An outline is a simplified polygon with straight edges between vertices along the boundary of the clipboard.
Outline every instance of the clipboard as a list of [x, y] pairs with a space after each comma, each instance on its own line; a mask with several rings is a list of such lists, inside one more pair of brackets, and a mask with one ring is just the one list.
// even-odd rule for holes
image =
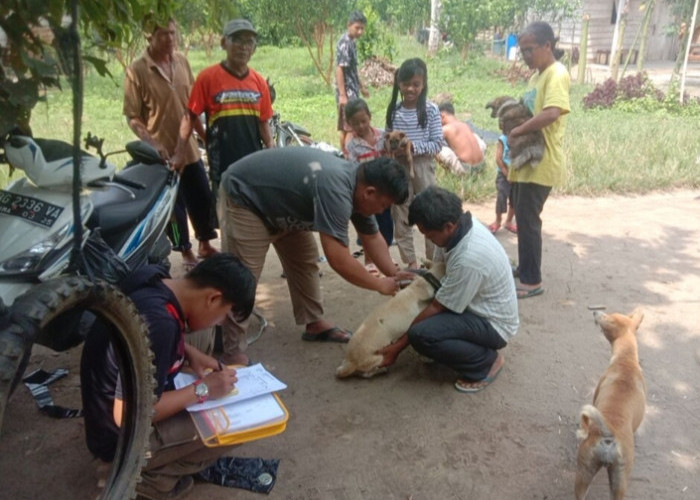
[[[288, 411], [279, 397], [276, 393], [269, 393], [249, 400], [200, 411], [190, 413], [196, 428], [205, 446], [214, 447], [234, 445], [280, 434], [285, 430], [289, 415]], [[247, 418], [238, 418], [243, 414], [247, 414]]]

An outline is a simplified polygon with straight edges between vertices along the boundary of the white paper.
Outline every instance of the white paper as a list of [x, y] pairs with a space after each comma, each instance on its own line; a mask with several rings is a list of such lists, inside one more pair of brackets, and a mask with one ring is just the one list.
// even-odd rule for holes
[[[186, 409], [191, 412], [205, 410], [243, 401], [259, 396], [272, 393], [286, 388], [287, 386], [271, 374], [259, 363], [252, 366], [236, 369], [236, 375], [238, 379], [235, 386], [239, 393], [227, 396], [217, 399], [211, 399], [202, 403], [190, 406]], [[174, 381], [176, 389], [182, 388], [192, 384], [199, 378], [191, 373], [180, 372], [175, 376]]]

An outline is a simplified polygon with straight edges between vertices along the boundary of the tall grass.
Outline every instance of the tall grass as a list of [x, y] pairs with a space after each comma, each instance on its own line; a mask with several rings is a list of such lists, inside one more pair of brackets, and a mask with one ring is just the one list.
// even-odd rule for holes
[[[572, 112], [569, 117], [564, 146], [568, 163], [567, 175], [564, 184], [556, 188], [557, 193], [593, 196], [608, 193], [641, 193], [652, 190], [681, 187], [700, 188], [700, 143], [697, 139], [697, 118], [686, 118], [654, 113], [629, 113], [618, 111], [583, 111], [581, 100], [592, 88], [573, 84], [571, 91]], [[281, 48], [260, 46], [252, 58], [251, 66], [274, 82], [277, 94], [276, 108], [285, 120], [297, 122], [310, 130], [314, 138], [337, 145], [336, 110], [333, 89], [323, 83], [304, 48]], [[456, 52], [443, 51], [433, 58], [427, 58], [424, 47], [407, 38], [399, 42], [395, 66], [410, 57], [422, 57], [428, 64], [430, 97], [442, 92], [452, 93], [458, 114], [483, 129], [497, 131], [497, 123], [483, 106], [494, 97], [506, 94], [519, 96], [525, 88], [525, 82], [512, 85], [495, 73], [506, 65], [504, 61], [472, 55], [464, 63]], [[122, 115], [123, 69], [114, 63], [111, 67], [114, 79], [100, 77], [93, 72], [87, 72], [85, 87], [83, 130], [105, 137], [105, 150], [117, 150], [134, 138]], [[46, 104], [38, 105], [31, 119], [35, 136], [72, 140], [72, 119], [70, 86], [64, 83], [64, 91], [48, 91]], [[470, 201], [480, 201], [494, 197], [496, 168], [494, 158], [495, 146], [488, 146], [486, 167], [481, 173], [460, 178], [443, 171], [438, 172], [438, 182]], [[382, 127], [392, 87], [370, 88], [369, 106], [373, 113], [373, 125]], [[208, 59], [203, 51], [194, 50], [187, 54], [195, 74], [205, 67], [224, 59], [224, 52], [218, 49]], [[126, 160], [125, 156], [115, 156], [114, 161], [120, 165]], [[7, 169], [1, 168], [0, 185], [4, 185], [3, 178]]]

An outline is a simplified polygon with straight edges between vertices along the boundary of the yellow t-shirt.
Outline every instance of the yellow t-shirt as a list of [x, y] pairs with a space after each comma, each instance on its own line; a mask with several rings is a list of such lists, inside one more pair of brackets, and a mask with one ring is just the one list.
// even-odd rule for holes
[[542, 129], [545, 141], [545, 151], [542, 161], [534, 168], [526, 165], [517, 170], [513, 169], [509, 172], [509, 181], [513, 182], [534, 183], [550, 187], [561, 183], [566, 168], [564, 153], [562, 145], [568, 114], [570, 110], [569, 94], [570, 76], [565, 66], [556, 61], [543, 71], [532, 76], [523, 100], [535, 116], [545, 108], [558, 107], [561, 111], [561, 115], [555, 122]]

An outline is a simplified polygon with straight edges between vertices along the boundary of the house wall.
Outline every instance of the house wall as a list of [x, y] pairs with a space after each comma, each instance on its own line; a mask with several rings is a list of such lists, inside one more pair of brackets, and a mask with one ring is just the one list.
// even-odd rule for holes
[[[588, 48], [587, 53], [589, 61], [596, 62], [596, 55], [598, 51], [612, 51], [612, 46], [615, 29], [615, 21], [613, 17], [613, 5], [616, 9], [620, 0], [584, 0], [578, 14], [572, 19], [565, 20], [552, 27], [559, 30], [561, 48], [570, 48], [580, 44], [582, 22], [584, 13], [590, 16], [588, 38]], [[650, 24], [647, 45], [647, 61], [671, 60], [675, 58], [678, 48], [677, 37], [665, 35], [669, 25], [673, 22], [669, 7], [661, 0], [657, 0]], [[634, 41], [643, 21], [644, 11], [640, 11], [640, 5], [647, 2], [643, 0], [630, 0], [623, 42], [623, 51], [628, 49], [634, 44], [637, 49], [640, 41]]]

